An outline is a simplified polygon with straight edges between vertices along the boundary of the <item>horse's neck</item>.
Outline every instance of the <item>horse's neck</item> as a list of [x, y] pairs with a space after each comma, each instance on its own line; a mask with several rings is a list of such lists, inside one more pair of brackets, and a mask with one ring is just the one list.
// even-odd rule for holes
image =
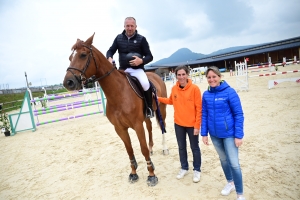
[[126, 87], [127, 83], [124, 81], [127, 81], [124, 75], [117, 71], [117, 69], [115, 69], [112, 73], [103, 79], [99, 81], [99, 83], [107, 99], [114, 100], [117, 94], [119, 95], [120, 94], [124, 92], [126, 92]]
[[[111, 101], [110, 102], [115, 101], [119, 101], [121, 100], [114, 98], [117, 96], [115, 95], [125, 94], [128, 88], [125, 86], [128, 86], [126, 78], [124, 74], [116, 69], [115, 69], [107, 76], [100, 80], [99, 79], [99, 83], [108, 101], [109, 100]], [[99, 50], [94, 47], [94, 48], [96, 52], [96, 59], [98, 64], [99, 62], [99, 66], [103, 66], [109, 68], [103, 71], [102, 70], [102, 75], [98, 74], [98, 78], [99, 77], [103, 76], [104, 71], [109, 71], [111, 70], [113, 66], [109, 63], [105, 57]]]

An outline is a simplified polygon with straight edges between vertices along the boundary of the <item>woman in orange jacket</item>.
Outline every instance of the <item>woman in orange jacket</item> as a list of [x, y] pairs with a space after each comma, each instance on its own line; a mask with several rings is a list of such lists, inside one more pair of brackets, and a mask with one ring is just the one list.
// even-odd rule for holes
[[201, 123], [201, 116], [202, 102], [200, 89], [197, 85], [193, 84], [191, 79], [188, 79], [189, 73], [188, 67], [184, 66], [178, 66], [175, 70], [175, 75], [177, 79], [176, 85], [172, 87], [172, 90], [169, 98], [165, 98], [159, 97], [158, 101], [165, 104], [169, 104], [174, 106], [174, 123], [176, 136], [178, 145], [181, 168], [177, 176], [177, 179], [181, 179], [188, 173], [189, 167], [187, 156], [187, 150], [186, 135], [188, 135], [193, 156], [193, 182], [200, 182], [201, 162], [201, 154], [199, 144], [199, 131]]

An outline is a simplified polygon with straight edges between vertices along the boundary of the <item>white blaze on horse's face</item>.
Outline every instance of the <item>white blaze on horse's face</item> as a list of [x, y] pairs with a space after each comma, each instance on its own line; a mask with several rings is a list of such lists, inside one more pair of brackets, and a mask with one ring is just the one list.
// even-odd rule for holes
[[78, 51], [74, 51], [74, 54], [73, 54], [71, 62], [73, 61], [76, 56], [77, 52]]

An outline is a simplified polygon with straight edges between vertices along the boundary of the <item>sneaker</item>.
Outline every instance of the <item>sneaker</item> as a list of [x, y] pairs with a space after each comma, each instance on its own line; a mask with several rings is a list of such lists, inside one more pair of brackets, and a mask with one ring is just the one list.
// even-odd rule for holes
[[196, 170], [194, 170], [193, 181], [194, 182], [196, 183], [200, 181], [200, 172]]
[[239, 200], [245, 200], [247, 199], [243, 196], [240, 196], [236, 199]]
[[180, 170], [177, 176], [177, 179], [182, 179], [188, 172], [188, 170], [180, 169]]
[[225, 196], [229, 195], [232, 191], [235, 191], [235, 186], [230, 183], [227, 183], [226, 185], [221, 192], [221, 194]]

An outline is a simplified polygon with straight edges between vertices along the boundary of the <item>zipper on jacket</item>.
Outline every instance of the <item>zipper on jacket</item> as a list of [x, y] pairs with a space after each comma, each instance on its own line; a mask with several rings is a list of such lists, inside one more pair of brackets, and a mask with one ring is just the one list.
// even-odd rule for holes
[[216, 93], [214, 93], [213, 105], [214, 115], [214, 129], [216, 136], [218, 136], [216, 128], [216, 123], [215, 120], [216, 122], [215, 115], [216, 117], [215, 108], [215, 101]]

